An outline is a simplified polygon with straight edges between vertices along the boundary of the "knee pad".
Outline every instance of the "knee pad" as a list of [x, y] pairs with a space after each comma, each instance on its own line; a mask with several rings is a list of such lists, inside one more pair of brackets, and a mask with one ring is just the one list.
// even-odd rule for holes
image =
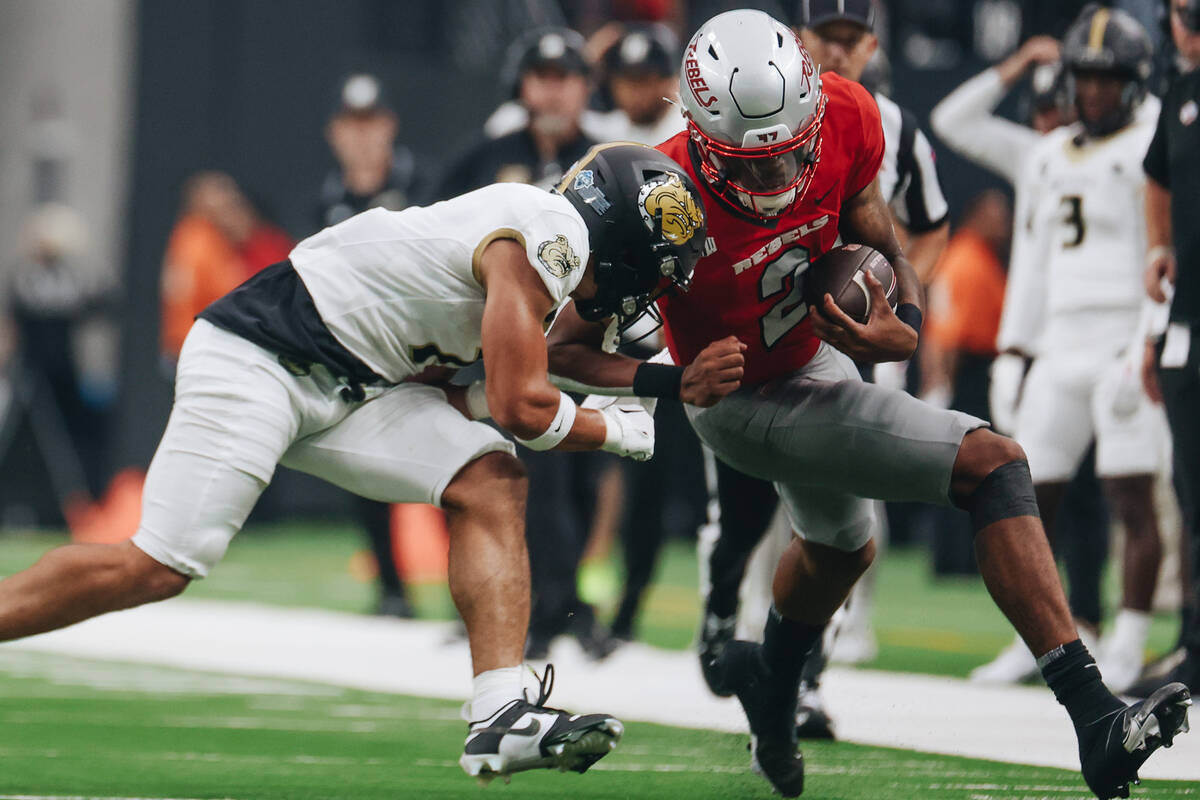
[[970, 514], [973, 532], [977, 533], [991, 524], [1006, 519], [1023, 516], [1040, 516], [1027, 460], [1021, 459], [1008, 462], [991, 471], [961, 505]]

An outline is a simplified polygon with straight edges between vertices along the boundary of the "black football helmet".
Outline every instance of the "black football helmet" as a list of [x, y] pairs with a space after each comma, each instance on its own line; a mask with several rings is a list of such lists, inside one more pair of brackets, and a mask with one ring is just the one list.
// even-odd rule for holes
[[1067, 74], [1067, 87], [1073, 104], [1079, 107], [1074, 93], [1074, 78], [1078, 72], [1100, 72], [1114, 75], [1125, 80], [1120, 108], [1098, 120], [1080, 120], [1088, 134], [1095, 137], [1104, 136], [1117, 131], [1129, 123], [1146, 94], [1152, 67], [1153, 49], [1149, 36], [1139, 22], [1126, 12], [1092, 3], [1086, 6], [1067, 32], [1063, 40], [1062, 57]]
[[700, 195], [691, 179], [675, 161], [655, 149], [639, 144], [619, 142], [595, 146], [566, 173], [557, 190], [575, 207], [587, 226], [597, 291], [592, 299], [574, 301], [578, 312], [584, 319], [598, 321], [615, 316], [622, 333], [647, 311], [657, 317], [653, 302], [666, 291], [686, 291], [696, 262], [704, 255], [706, 240], [706, 220]]

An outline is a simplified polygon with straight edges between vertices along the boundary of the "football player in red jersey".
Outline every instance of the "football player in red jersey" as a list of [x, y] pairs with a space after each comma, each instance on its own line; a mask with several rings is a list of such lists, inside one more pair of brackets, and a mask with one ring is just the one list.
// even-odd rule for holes
[[[917, 344], [921, 320], [921, 285], [898, 244], [876, 180], [884, 142], [877, 107], [864, 88], [835, 76], [820, 76], [791, 29], [760, 11], [740, 10], [718, 15], [703, 25], [685, 50], [680, 91], [689, 130], [661, 145], [703, 188], [711, 246], [696, 268], [690, 291], [660, 298], [672, 359], [679, 365], [710, 357], [726, 364], [728, 380], [744, 384], [708, 408], [687, 407], [692, 425], [718, 458], [746, 474], [774, 482], [798, 534], [776, 568], [773, 606], [761, 645], [733, 640], [712, 656], [714, 681], [739, 698], [750, 724], [754, 764], [780, 794], [796, 797], [803, 789], [803, 760], [796, 746], [793, 715], [802, 661], [872, 559], [870, 498], [953, 504], [970, 512], [980, 570], [994, 599], [1039, 659], [1043, 675], [1076, 724], [1084, 779], [1101, 798], [1121, 794], [1147, 756], [1184, 727], [1189, 696], [1183, 684], [1171, 684], [1141, 704], [1127, 707], [1104, 687], [1094, 661], [1078, 638], [1038, 514], [1027, 464], [1021, 448], [971, 416], [930, 406], [902, 392], [862, 383], [851, 361], [880, 362], [909, 358]], [[551, 332], [551, 372], [583, 383], [646, 396], [679, 396], [682, 368], [601, 354], [581, 345], [602, 340], [603, 327], [585, 322], [568, 307]], [[867, 324], [854, 323], [826, 295], [820, 308], [810, 309], [803, 300], [804, 278], [813, 261], [840, 241], [870, 244], [889, 258], [900, 280], [899, 308], [893, 313], [878, 282], [869, 278], [873, 308]]]

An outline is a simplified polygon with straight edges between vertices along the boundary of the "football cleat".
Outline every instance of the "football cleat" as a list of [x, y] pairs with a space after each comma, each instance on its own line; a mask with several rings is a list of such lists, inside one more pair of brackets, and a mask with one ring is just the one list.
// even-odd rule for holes
[[734, 695], [734, 690], [727, 685], [722, 668], [721, 656], [726, 645], [733, 640], [736, 627], [736, 614], [726, 617], [720, 617], [707, 609], [702, 620], [698, 652], [701, 672], [705, 682], [712, 693], [720, 697], [728, 697]]
[[1130, 782], [1139, 783], [1138, 770], [1151, 754], [1161, 746], [1170, 747], [1176, 735], [1189, 730], [1187, 711], [1192, 702], [1187, 687], [1180, 683], [1172, 683], [1160, 688], [1147, 699], [1112, 712], [1088, 725], [1078, 728], [1082, 774], [1089, 788], [1102, 800], [1117, 797], [1128, 798]]
[[832, 720], [825, 708], [816, 682], [804, 681], [801, 685], [797, 701], [795, 720], [795, 731], [798, 739], [817, 739], [832, 740], [836, 738]]
[[737, 696], [747, 717], [751, 734], [752, 770], [767, 780], [782, 797], [797, 797], [802, 793], [804, 780], [803, 758], [797, 747], [795, 731], [796, 687], [774, 678], [762, 658], [762, 645], [734, 639], [724, 647], [720, 660], [724, 668], [723, 674]]
[[548, 664], [542, 678], [537, 702], [531, 704], [526, 698], [513, 700], [486, 719], [470, 722], [460, 766], [483, 785], [498, 777], [507, 783], [513, 773], [542, 768], [583, 773], [602, 757], [613, 750], [623, 734], [623, 724], [618, 720], [606, 714], [578, 715], [544, 705], [553, 685], [554, 667]]

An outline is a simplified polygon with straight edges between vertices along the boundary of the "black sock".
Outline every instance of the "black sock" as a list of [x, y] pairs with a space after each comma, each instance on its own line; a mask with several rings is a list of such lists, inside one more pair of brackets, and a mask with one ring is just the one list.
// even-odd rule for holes
[[1125, 706], [1104, 685], [1094, 659], [1079, 639], [1051, 650], [1037, 660], [1044, 678], [1058, 700], [1067, 710], [1076, 728], [1084, 727]]
[[763, 658], [771, 673], [789, 683], [795, 682], [798, 686], [802, 669], [809, 654], [819, 643], [827, 624], [815, 626], [782, 617], [773, 604], [764, 631]]

